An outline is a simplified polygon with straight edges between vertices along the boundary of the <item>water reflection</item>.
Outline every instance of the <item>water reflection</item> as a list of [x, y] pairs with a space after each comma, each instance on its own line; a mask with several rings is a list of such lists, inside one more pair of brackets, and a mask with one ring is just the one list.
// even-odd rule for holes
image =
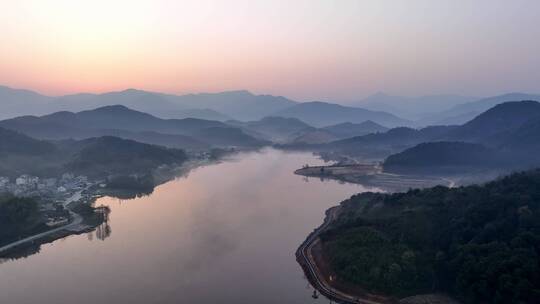
[[30, 243], [25, 246], [16, 247], [2, 255], [2, 258], [0, 258], [0, 264], [20, 259], [23, 259], [35, 254], [39, 253], [41, 248], [42, 243], [38, 243], [34, 242]]
[[[43, 245], [40, 252], [25, 259], [4, 263], [0, 268], [0, 303], [90, 304], [99, 303], [263, 303], [312, 303], [312, 290], [294, 256], [295, 251], [309, 233], [322, 222], [325, 210], [353, 194], [367, 190], [361, 186], [313, 179], [308, 182], [301, 176], [294, 175], [293, 171], [306, 163], [314, 164], [323, 163], [308, 153], [286, 153], [270, 149], [259, 153], [248, 153], [237, 156], [234, 160], [193, 170], [187, 178], [181, 178], [158, 186], [151, 195], [125, 201], [110, 197], [99, 198], [95, 205], [106, 205], [110, 210], [104, 222], [92, 235], [73, 236], [59, 242]], [[110, 232], [113, 221], [114, 233]]]
[[96, 213], [100, 215], [101, 217], [101, 224], [98, 225], [95, 230], [95, 234], [97, 238], [98, 239], [103, 241], [107, 238], [110, 237], [112, 230], [111, 231], [109, 216], [110, 212], [110, 208], [106, 206], [103, 205], [97, 208], [96, 209]]

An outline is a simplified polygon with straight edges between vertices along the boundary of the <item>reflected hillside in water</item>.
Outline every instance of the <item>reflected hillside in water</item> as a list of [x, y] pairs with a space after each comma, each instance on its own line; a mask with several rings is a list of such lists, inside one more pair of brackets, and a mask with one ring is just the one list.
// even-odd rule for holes
[[[12, 249], [2, 254], [2, 258], [0, 258], [0, 264], [15, 260], [26, 258], [41, 252], [42, 247], [49, 245], [54, 242], [61, 242], [73, 235], [70, 231], [61, 231], [56, 234], [51, 235], [38, 241], [28, 243]], [[111, 236], [112, 231], [110, 217], [110, 208], [102, 205], [95, 209], [95, 215], [91, 218], [85, 218], [83, 223], [90, 225], [86, 232], [80, 233], [81, 234], [86, 234], [89, 241], [98, 240], [104, 241]]]
[[[308, 233], [322, 222], [325, 210], [355, 193], [380, 190], [351, 184], [340, 184], [334, 181], [321, 182], [314, 180], [307, 183], [292, 171], [306, 163], [319, 165], [325, 162], [309, 153], [289, 153], [272, 149], [266, 149], [259, 152], [239, 153], [222, 162], [197, 168], [168, 182], [157, 185], [151, 195], [143, 195], [134, 199], [121, 199], [108, 196], [96, 199], [95, 206], [103, 205], [110, 208], [109, 220], [91, 233], [69, 237], [41, 246], [39, 253], [3, 264], [0, 279], [0, 302], [67, 304], [72, 303], [93, 304], [97, 302], [112, 303], [214, 303], [312, 303], [312, 291], [293, 255]], [[87, 294], [85, 290], [75, 286], [91, 285], [101, 291], [97, 293]], [[19, 277], [17, 285], [10, 279], [14, 274]], [[69, 292], [57, 293], [59, 285]], [[31, 293], [25, 292], [30, 285], [35, 290]]]
[[[198, 168], [215, 164], [225, 160], [225, 158], [221, 160], [192, 160], [173, 170], [163, 170], [157, 169], [150, 174], [145, 175], [141, 177], [125, 176], [121, 176], [115, 177], [113, 181], [109, 181], [106, 189], [98, 189], [96, 194], [102, 196], [106, 196], [123, 200], [128, 200], [150, 196], [154, 192], [155, 188], [166, 183], [174, 180], [188, 178], [190, 173]], [[232, 158], [228, 157], [226, 160], [230, 161]]]
[[[187, 179], [191, 172], [199, 168], [217, 164], [222, 161], [234, 161], [236, 158], [229, 155], [221, 160], [203, 161], [195, 160], [186, 163], [182, 166], [172, 170], [156, 170], [151, 174], [139, 176], [117, 176], [104, 188], [95, 188], [94, 193], [95, 198], [107, 198], [112, 201], [116, 200], [120, 204], [129, 204], [130, 201], [151, 196], [156, 188], [169, 182], [176, 180]], [[99, 240], [104, 241], [112, 234], [110, 217], [111, 209], [107, 206], [102, 204], [98, 207], [94, 207], [94, 211], [86, 205], [88, 203], [78, 203], [74, 210], [85, 218], [83, 223], [87, 228], [80, 232], [76, 232], [69, 230], [63, 230], [38, 240], [32, 242], [28, 242], [2, 253], [1, 258], [2, 263], [7, 261], [25, 258], [40, 253], [42, 246], [49, 244], [56, 241], [62, 241], [68, 238], [72, 235], [82, 234], [86, 233], [88, 241]], [[96, 206], [95, 199], [94, 199], [89, 206]]]

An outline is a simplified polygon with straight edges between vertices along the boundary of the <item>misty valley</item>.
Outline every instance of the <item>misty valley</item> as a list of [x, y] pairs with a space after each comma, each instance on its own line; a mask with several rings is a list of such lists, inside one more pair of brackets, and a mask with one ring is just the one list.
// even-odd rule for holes
[[215, 304], [540, 304], [540, 11], [539, 0], [292, 0], [91, 0], [0, 0], [0, 291], [0, 304]]
[[[536, 96], [513, 94], [460, 103], [440, 112], [440, 117], [474, 107], [479, 112], [463, 122], [463, 116], [449, 124], [429, 124], [423, 119], [406, 119], [390, 113], [321, 102], [300, 103], [280, 97], [239, 92], [179, 96], [133, 90], [94, 95], [54, 97], [2, 87], [2, 98], [14, 104], [37, 103], [30, 113], [11, 107], [18, 115], [0, 120], [0, 291], [0, 300], [7, 303], [35, 303], [46, 297], [48, 303], [93, 302], [168, 303], [180, 300], [192, 303], [224, 302], [229, 303], [302, 303], [318, 301], [320, 297], [341, 303], [482, 303], [494, 300], [500, 303], [532, 303], [540, 297], [538, 255], [540, 240], [540, 192], [540, 102], [511, 98]], [[101, 292], [79, 290], [79, 285], [92, 286]], [[189, 118], [171, 109], [190, 109]], [[59, 284], [69, 292], [52, 293]], [[143, 106], [155, 102], [151, 110]]]

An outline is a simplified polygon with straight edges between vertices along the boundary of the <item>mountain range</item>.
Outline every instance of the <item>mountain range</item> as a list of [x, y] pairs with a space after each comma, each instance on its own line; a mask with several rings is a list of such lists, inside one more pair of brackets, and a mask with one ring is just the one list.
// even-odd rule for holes
[[386, 132], [376, 133], [344, 139], [324, 144], [317, 147], [323, 151], [333, 151], [348, 155], [379, 159], [398, 152], [424, 142], [434, 141], [443, 136], [456, 127], [454, 126], [431, 126], [426, 128], [417, 129], [405, 127], [392, 128]]
[[388, 157], [384, 164], [386, 170], [395, 171], [432, 171], [451, 168], [452, 171], [486, 167], [497, 168], [512, 168], [525, 169], [540, 165], [540, 103], [535, 101], [522, 101], [520, 102], [508, 102], [497, 105], [461, 126], [451, 129], [447, 133], [431, 142], [425, 142]]
[[24, 116], [0, 121], [0, 127], [15, 130], [39, 139], [59, 140], [64, 139], [82, 139], [91, 137], [111, 135], [143, 142], [187, 149], [206, 148], [210, 146], [258, 146], [266, 143], [244, 133], [239, 129], [221, 122], [191, 118], [181, 119], [162, 119], [149, 114], [133, 110], [121, 105], [114, 105], [75, 113], [64, 111], [42, 116]]
[[350, 105], [376, 111], [384, 111], [414, 121], [415, 126], [420, 127], [434, 125], [461, 125], [471, 120], [478, 115], [498, 104], [509, 101], [528, 100], [540, 100], [540, 95], [536, 94], [518, 93], [511, 93], [483, 98], [450, 94], [436, 95], [429, 95], [414, 97], [390, 95], [380, 92]]
[[480, 99], [476, 97], [447, 94], [435, 95], [428, 95], [415, 97], [391, 95], [379, 92], [352, 104], [354, 106], [364, 108], [375, 111], [384, 111], [414, 121], [424, 119], [435, 113], [448, 110], [457, 105], [466, 103]]
[[386, 127], [369, 120], [359, 123], [350, 123], [350, 122], [327, 126], [322, 128], [322, 129], [331, 133], [341, 138], [348, 138], [356, 136], [360, 136], [369, 134], [374, 133], [379, 133], [388, 131], [389, 129]]
[[166, 148], [161, 146], [147, 144], [110, 136], [77, 140], [47, 141], [35, 139], [21, 133], [0, 127], [0, 171], [3, 176], [17, 177], [22, 174], [29, 174], [44, 177], [56, 177], [67, 171], [88, 176], [102, 178], [109, 175], [146, 173], [162, 165], [182, 164], [187, 158], [186, 154], [183, 150]]
[[370, 120], [379, 124], [390, 127], [403, 126], [411, 125], [412, 122], [400, 118], [392, 114], [378, 111], [372, 111], [360, 108], [349, 107], [336, 104], [321, 102], [304, 102], [275, 113], [276, 116], [299, 119], [315, 127], [322, 127], [346, 122], [357, 123], [361, 123]]
[[53, 97], [26, 90], [21, 90], [0, 86], [0, 120], [25, 115], [33, 115], [40, 116], [62, 111], [79, 112], [112, 105], [121, 105], [162, 118], [195, 118], [220, 121], [233, 120], [248, 121], [259, 120], [268, 116], [277, 116], [300, 119], [311, 125], [319, 127], [334, 124], [347, 122], [358, 123], [367, 120], [372, 120], [377, 123], [388, 126], [410, 125], [410, 122], [388, 113], [344, 106], [333, 103], [317, 102], [299, 103], [281, 96], [263, 95], [256, 95], [244, 90], [215, 93], [207, 93], [180, 95], [167, 94], [131, 89], [121, 91], [98, 94], [85, 93]]
[[461, 104], [456, 105], [449, 109], [444, 111], [437, 112], [425, 117], [417, 122], [417, 125], [457, 125], [463, 124], [473, 119], [478, 115], [499, 104], [510, 101], [531, 100], [540, 101], [540, 95], [519, 93], [508, 93], [510, 94], [505, 94], [481, 99]]
[[178, 95], [131, 89], [100, 94], [83, 93], [55, 97], [47, 96], [28, 90], [13, 89], [5, 86], [0, 86], [0, 120], [25, 115], [35, 115], [39, 116], [61, 111], [78, 112], [111, 105], [121, 105], [162, 118], [194, 118], [221, 121], [233, 120], [248, 121], [258, 120], [270, 116], [276, 117], [297, 118], [315, 127], [320, 127], [347, 122], [358, 123], [370, 120], [387, 127], [407, 126], [452, 125], [460, 125], [472, 119], [479, 114], [500, 103], [515, 100], [540, 100], [540, 95], [520, 93], [513, 93], [484, 98], [448, 94], [444, 95], [430, 95], [415, 97], [400, 96], [378, 93], [347, 106], [329, 102], [298, 102], [281, 96], [257, 95], [244, 90], [221, 92]]
[[279, 116], [289, 118], [298, 118], [314, 126], [320, 126], [348, 122], [358, 123], [367, 120], [372, 120], [382, 125], [393, 126], [409, 125], [410, 122], [388, 113], [344, 106], [332, 103], [318, 102], [299, 103], [281, 96], [263, 95], [256, 95], [244, 90], [215, 93], [207, 93], [180, 95], [167, 94], [131, 89], [100, 94], [83, 93], [56, 97], [46, 96], [31, 91], [14, 89], [0, 85], [0, 120], [25, 115], [33, 115], [40, 116], [62, 111], [78, 112], [113, 105], [121, 105], [162, 118], [195, 118], [220, 121], [233, 120], [248, 121], [259, 120], [268, 116]]
[[349, 122], [332, 125], [312, 130], [301, 135], [294, 139], [293, 143], [316, 144], [321, 144], [343, 139], [375, 133], [385, 132], [389, 129], [372, 121], [368, 120], [361, 123], [351, 123]]
[[286, 118], [274, 116], [271, 116], [255, 121], [242, 122], [238, 121], [227, 121], [228, 124], [241, 128], [247, 133], [257, 137], [266, 139], [275, 143], [284, 143], [292, 141], [297, 137], [317, 129], [300, 120], [295, 118]]
[[[406, 127], [393, 128], [385, 132], [378, 132], [324, 143], [298, 144], [289, 145], [289, 147], [313, 150], [329, 153], [346, 155], [377, 160], [383, 159], [397, 153], [407, 154], [391, 158], [389, 163], [398, 164], [397, 160], [413, 159], [424, 160], [429, 164], [428, 151], [432, 152], [434, 160], [444, 149], [453, 150], [455, 155], [451, 153], [445, 155], [457, 157], [468, 155], [471, 159], [478, 159], [478, 165], [489, 159], [489, 164], [493, 166], [498, 162], [503, 166], [513, 166], [517, 164], [533, 163], [540, 158], [534, 156], [540, 153], [540, 110], [540, 103], [533, 101], [511, 101], [496, 105], [464, 124], [451, 126], [433, 126], [417, 129]], [[474, 151], [480, 151], [477, 145], [482, 145], [488, 153], [483, 159], [479, 159]], [[456, 159], [448, 158], [449, 164]], [[505, 160], [505, 165], [500, 161]], [[441, 160], [441, 166], [445, 163]]]
[[162, 165], [181, 164], [188, 158], [184, 150], [167, 148], [162, 146], [152, 145], [110, 136], [101, 136], [103, 137], [85, 139], [80, 141], [75, 141], [61, 142], [58, 144], [68, 157], [64, 165], [65, 169], [76, 174], [81, 174], [93, 177], [99, 177], [113, 175], [126, 175], [146, 172], [150, 172]]
[[267, 95], [255, 95], [247, 91], [233, 91], [217, 93], [208, 93], [179, 95], [167, 94], [131, 89], [121, 91], [98, 94], [85, 93], [53, 97], [26, 90], [14, 89], [0, 85], [0, 118], [10, 118], [23, 115], [43, 115], [61, 111], [78, 112], [111, 105], [123, 105], [130, 108], [164, 118], [196, 118], [223, 121], [233, 119], [247, 120], [259, 119], [296, 104], [295, 102], [283, 97]]
[[270, 117], [266, 117], [260, 120], [247, 122], [233, 121], [227, 121], [226, 123], [240, 128], [246, 133], [254, 137], [270, 141], [278, 144], [301, 143], [309, 144], [320, 143], [325, 143], [341, 139], [373, 133], [384, 132], [389, 129], [370, 120], [359, 123], [351, 123], [349, 122], [317, 128], [310, 125], [296, 118]]
[[[40, 140], [64, 141], [69, 139], [82, 140], [91, 138], [112, 137], [149, 144], [189, 150], [207, 150], [214, 147], [258, 147], [274, 143], [289, 145], [324, 152], [335, 152], [348, 155], [380, 159], [388, 157], [385, 164], [387, 168], [422, 167], [422, 161], [427, 169], [435, 165], [457, 167], [460, 162], [465, 166], [471, 163], [509, 166], [535, 163], [540, 158], [533, 155], [540, 155], [540, 103], [531, 100], [501, 102], [501, 97], [464, 104], [454, 108], [475, 111], [494, 105], [462, 125], [432, 126], [417, 129], [403, 126], [388, 129], [387, 126], [411, 123], [391, 114], [319, 102], [296, 103], [292, 106], [278, 111], [278, 116], [270, 116], [244, 122], [236, 120], [219, 121], [192, 118], [174, 119], [165, 119], [121, 105], [110, 105], [77, 112], [62, 111], [40, 116], [27, 115], [0, 121], [0, 126], [6, 141], [0, 149], [0, 153], [6, 154], [7, 149], [16, 149], [18, 139], [21, 146], [30, 146], [39, 155], [55, 149], [50, 143], [18, 136], [8, 130], [19, 132]], [[140, 91], [126, 91], [103, 95], [118, 101], [138, 105], [127, 95], [155, 99], [168, 103], [166, 95], [152, 94]], [[16, 90], [17, 98], [42, 98], [33, 92]], [[204, 94], [199, 96], [208, 106], [215, 101], [213, 95]], [[230, 93], [248, 98], [247, 92]], [[376, 121], [383, 121], [387, 125], [381, 125]], [[145, 100], [140, 106], [147, 105]], [[7, 155], [16, 155], [13, 151]], [[88, 96], [78, 95], [83, 99]], [[510, 95], [503, 98], [515, 97]]]

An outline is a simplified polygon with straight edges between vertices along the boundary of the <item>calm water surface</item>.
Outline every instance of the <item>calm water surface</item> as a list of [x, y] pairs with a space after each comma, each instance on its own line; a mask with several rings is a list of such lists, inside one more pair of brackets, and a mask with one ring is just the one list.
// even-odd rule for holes
[[53, 304], [74, 303], [313, 303], [328, 303], [325, 299], [312, 300], [312, 290], [294, 256], [295, 250], [310, 232], [321, 223], [326, 209], [355, 193], [370, 190], [361, 186], [301, 177], [292, 172], [304, 164], [320, 164], [320, 160], [308, 153], [288, 153], [270, 149], [258, 153], [237, 154], [231, 161], [196, 169], [188, 175], [157, 187], [152, 195], [131, 200], [100, 198], [97, 203], [110, 206], [110, 236], [105, 229], [86, 235], [73, 236], [42, 246], [41, 252], [24, 259], [4, 262], [0, 267], [0, 303], [48, 303]]

